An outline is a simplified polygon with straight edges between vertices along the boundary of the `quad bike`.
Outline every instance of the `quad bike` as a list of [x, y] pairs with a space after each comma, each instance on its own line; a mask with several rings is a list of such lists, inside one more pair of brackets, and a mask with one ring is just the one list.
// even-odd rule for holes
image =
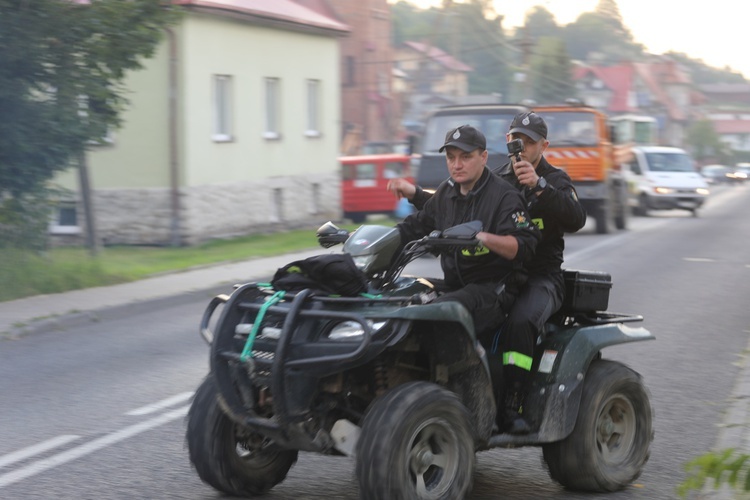
[[402, 276], [404, 266], [420, 255], [476, 245], [477, 226], [470, 222], [407, 244], [396, 257], [400, 237], [396, 228], [364, 225], [351, 234], [327, 222], [318, 231], [318, 240], [325, 248], [339, 242], [368, 279], [368, 291], [357, 296], [340, 296], [309, 288], [285, 293], [264, 282], [236, 285], [231, 295], [219, 295], [210, 302], [201, 322], [201, 333], [210, 345], [210, 372], [197, 390], [188, 415], [187, 438], [190, 460], [203, 481], [225, 494], [243, 497], [261, 495], [284, 479], [301, 451], [353, 456], [361, 499], [460, 499], [470, 494], [476, 452], [496, 447], [540, 446], [551, 477], [569, 490], [604, 492], [624, 488], [641, 474], [653, 438], [651, 405], [640, 375], [617, 361], [602, 359], [601, 350], [606, 346], [655, 338], [646, 329], [623, 324], [640, 321], [643, 317], [606, 312], [610, 285], [604, 273], [565, 270], [567, 296], [562, 310], [549, 321], [534, 353], [533, 380], [525, 396], [524, 413], [532, 431], [524, 436], [499, 433], [489, 356], [476, 337], [471, 316], [463, 306], [453, 302], [431, 303], [432, 286], [426, 278]]

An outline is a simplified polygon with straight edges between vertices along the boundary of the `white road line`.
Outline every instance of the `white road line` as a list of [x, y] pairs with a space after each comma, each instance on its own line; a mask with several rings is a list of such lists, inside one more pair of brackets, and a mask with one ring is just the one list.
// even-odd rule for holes
[[27, 447], [5, 455], [0, 456], [0, 468], [45, 452], [52, 449], [62, 446], [72, 441], [80, 438], [80, 436], [74, 435], [62, 435], [43, 442]]
[[183, 403], [193, 396], [194, 392], [185, 392], [157, 402], [127, 412], [126, 415], [133, 416], [139, 416], [153, 413], [177, 404]]
[[188, 410], [188, 406], [186, 406], [160, 415], [151, 419], [122, 429], [74, 448], [35, 462], [0, 476], [0, 488], [7, 486], [45, 471], [84, 456], [151, 429], [185, 416]]

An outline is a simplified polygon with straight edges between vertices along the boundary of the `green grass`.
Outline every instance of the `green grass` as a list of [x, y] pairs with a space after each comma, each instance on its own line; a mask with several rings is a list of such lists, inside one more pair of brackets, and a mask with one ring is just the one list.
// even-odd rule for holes
[[[120, 283], [137, 280], [156, 274], [183, 270], [188, 268], [276, 255], [318, 247], [314, 228], [272, 234], [254, 235], [228, 240], [217, 240], [193, 247], [146, 247], [120, 246], [106, 247], [95, 257], [90, 256], [85, 248], [76, 247], [54, 248], [42, 255], [26, 251], [0, 249], [0, 302], [24, 297]], [[342, 225], [345, 229], [354, 230], [358, 225]], [[389, 226], [392, 221], [382, 222]]]

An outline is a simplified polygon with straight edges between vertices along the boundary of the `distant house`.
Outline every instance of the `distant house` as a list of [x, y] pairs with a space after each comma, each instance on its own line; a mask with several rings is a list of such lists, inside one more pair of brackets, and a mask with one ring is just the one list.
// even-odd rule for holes
[[611, 115], [634, 113], [649, 115], [657, 119], [659, 127], [660, 142], [665, 145], [683, 146], [693, 107], [696, 97], [692, 90], [689, 75], [673, 60], [666, 58], [659, 58], [649, 62], [639, 63], [625, 63], [608, 67], [583, 65], [575, 67], [573, 75], [580, 97], [588, 104], [599, 108]]
[[698, 88], [706, 96], [706, 114], [708, 119], [712, 121], [715, 130], [723, 142], [727, 144], [734, 151], [743, 152], [746, 159], [750, 153], [750, 84], [711, 84], [709, 85], [702, 85]]
[[473, 68], [458, 60], [441, 49], [422, 42], [408, 41], [395, 50], [396, 68], [404, 74], [405, 90], [406, 94], [410, 96], [404, 115], [404, 120], [418, 122], [438, 104], [452, 104], [461, 102], [468, 94], [468, 76]]
[[400, 114], [400, 102], [394, 97], [392, 76], [393, 58], [391, 39], [391, 16], [387, 0], [294, 0], [298, 3], [330, 16], [351, 27], [349, 35], [340, 39], [341, 53], [341, 115], [344, 138], [342, 142], [342, 153], [346, 155], [361, 154], [371, 143], [387, 143], [395, 140]]
[[[88, 155], [98, 236], [107, 244], [191, 244], [212, 238], [302, 226], [340, 217], [340, 182], [337, 161], [341, 131], [339, 38], [350, 33], [347, 24], [290, 0], [172, 0], [187, 11], [178, 25], [169, 31], [152, 59], [146, 61], [145, 68], [128, 76], [130, 107], [124, 115], [124, 127], [111, 135], [109, 144], [91, 151]], [[54, 227], [55, 232], [74, 233], [81, 225], [79, 203], [77, 198]], [[75, 176], [70, 172], [60, 177], [60, 184], [76, 190]]]

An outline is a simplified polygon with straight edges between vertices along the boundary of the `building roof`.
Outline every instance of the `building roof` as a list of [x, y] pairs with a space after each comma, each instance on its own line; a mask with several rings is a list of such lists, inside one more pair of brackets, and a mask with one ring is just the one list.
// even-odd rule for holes
[[404, 45], [416, 51], [421, 53], [434, 60], [449, 70], [456, 71], [468, 72], [473, 70], [473, 68], [456, 59], [439, 48], [420, 42], [406, 41]]
[[602, 81], [607, 88], [612, 91], [612, 97], [607, 109], [612, 112], [619, 113], [634, 112], [636, 110], [629, 106], [628, 99], [629, 93], [632, 87], [633, 77], [634, 72], [632, 66], [628, 64], [607, 67], [601, 66], [578, 66], [574, 68], [573, 77], [576, 81], [590, 74]]
[[[612, 112], [618, 113], [637, 112], [638, 110], [630, 105], [629, 98], [634, 88], [636, 79], [640, 80], [653, 96], [655, 101], [664, 106], [671, 119], [683, 121], [687, 118], [685, 111], [681, 108], [671, 99], [666, 91], [665, 86], [672, 84], [687, 85], [690, 81], [688, 77], [673, 60], [662, 62], [636, 63], [624, 63], [608, 67], [598, 66], [581, 66], [574, 69], [573, 77], [577, 80], [584, 78], [587, 74], [592, 74], [601, 80], [613, 93], [611, 101], [607, 109]], [[699, 98], [692, 92], [691, 97], [694, 101]]]
[[203, 10], [209, 10], [215, 13], [223, 14], [233, 17], [239, 16], [246, 19], [266, 22], [277, 25], [285, 26], [292, 29], [309, 28], [335, 32], [339, 34], [345, 34], [351, 31], [349, 26], [333, 18], [290, 0], [172, 0], [172, 4]]
[[716, 133], [721, 135], [726, 134], [750, 134], [750, 120], [713, 120], [712, 122]]

